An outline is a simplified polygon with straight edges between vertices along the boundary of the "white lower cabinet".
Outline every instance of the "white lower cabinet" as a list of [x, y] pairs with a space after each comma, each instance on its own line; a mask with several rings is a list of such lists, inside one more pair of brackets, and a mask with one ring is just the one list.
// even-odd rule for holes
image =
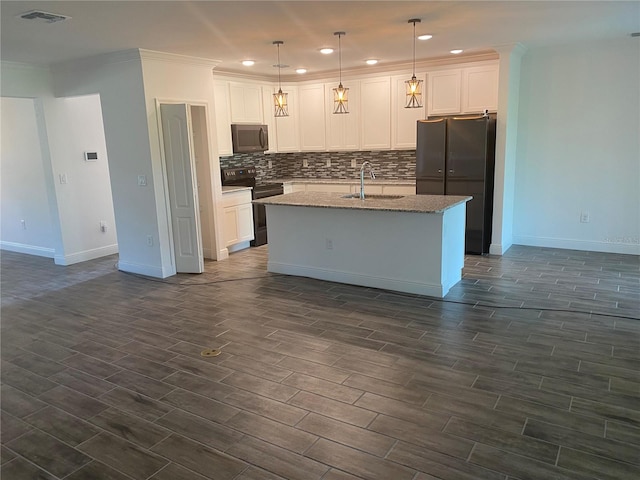
[[224, 225], [224, 234], [225, 246], [229, 247], [246, 242], [248, 247], [248, 242], [254, 239], [253, 210], [251, 200], [251, 190], [240, 190], [242, 191], [223, 192], [222, 198]]
[[415, 185], [384, 185], [382, 188], [382, 193], [386, 195], [416, 195], [416, 189]]
[[306, 187], [306, 191], [311, 192], [321, 192], [344, 193], [350, 193], [350, 184], [341, 184], [319, 183], [307, 183]]
[[[383, 185], [370, 185], [365, 183], [364, 189], [365, 191], [365, 197], [367, 194], [372, 195], [379, 195], [383, 193]], [[351, 192], [360, 194], [360, 184], [359, 183], [351, 185]]]
[[[360, 190], [360, 182], [356, 181], [333, 183], [322, 182], [322, 183], [312, 181], [306, 182], [302, 181], [288, 182], [284, 182], [284, 193], [290, 193], [302, 191], [313, 192], [321, 192], [351, 194], [359, 194]], [[415, 184], [373, 184], [365, 182], [365, 194], [376, 195], [384, 194], [387, 195], [414, 195], [416, 192]]]

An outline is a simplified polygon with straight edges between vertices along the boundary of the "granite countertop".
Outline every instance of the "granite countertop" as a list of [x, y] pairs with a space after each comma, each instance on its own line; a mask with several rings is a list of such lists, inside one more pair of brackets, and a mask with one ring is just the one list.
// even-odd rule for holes
[[[332, 184], [360, 184], [360, 178], [346, 179], [316, 178], [298, 177], [293, 177], [291, 178], [282, 178], [270, 180], [270, 182], [280, 182], [284, 183], [293, 182], [301, 183]], [[382, 179], [378, 178], [374, 180], [365, 178], [365, 184], [369, 185], [373, 185], [377, 184], [382, 185], [415, 185], [415, 179]]]
[[252, 188], [253, 187], [245, 186], [222, 186], [222, 194], [227, 193], [246, 190], [251, 190]]
[[427, 213], [440, 213], [459, 204], [469, 201], [472, 197], [468, 196], [436, 195], [409, 195], [398, 198], [378, 198], [374, 195], [367, 196], [364, 201], [357, 198], [344, 198], [344, 194], [321, 192], [296, 192], [288, 194], [280, 195], [252, 201], [252, 202], [267, 205], [277, 205], [307, 207], [350, 209]]

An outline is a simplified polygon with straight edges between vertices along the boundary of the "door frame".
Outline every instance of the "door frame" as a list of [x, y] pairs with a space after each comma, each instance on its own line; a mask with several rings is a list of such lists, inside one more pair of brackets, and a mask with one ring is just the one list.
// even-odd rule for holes
[[[209, 127], [209, 117], [208, 102], [204, 101], [190, 100], [167, 99], [156, 97], [154, 100], [155, 104], [156, 122], [158, 133], [158, 139], [161, 162], [162, 184], [164, 200], [164, 211], [165, 219], [168, 229], [168, 237], [170, 253], [171, 269], [170, 276], [177, 274], [177, 268], [175, 258], [175, 248], [173, 227], [171, 213], [168, 178], [166, 154], [164, 146], [164, 134], [162, 125], [161, 108], [161, 104], [185, 104], [189, 110], [192, 106], [204, 107], [207, 120], [207, 127]], [[197, 183], [198, 178], [194, 167], [192, 174]], [[202, 242], [202, 235], [200, 230], [200, 242]], [[209, 129], [206, 136], [210, 136]], [[196, 208], [199, 202], [195, 202]], [[209, 153], [211, 157], [211, 147]], [[210, 144], [210, 137], [208, 141]], [[191, 148], [193, 151], [193, 144]]]

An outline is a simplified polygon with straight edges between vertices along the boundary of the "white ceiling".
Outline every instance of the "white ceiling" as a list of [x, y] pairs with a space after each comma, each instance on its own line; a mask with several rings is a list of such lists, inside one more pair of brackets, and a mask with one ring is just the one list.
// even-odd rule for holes
[[[363, 60], [376, 57], [382, 66], [410, 62], [412, 55], [412, 25], [406, 22], [411, 18], [422, 18], [416, 33], [431, 33], [434, 39], [416, 42], [417, 60], [452, 56], [449, 51], [454, 48], [465, 49], [463, 55], [484, 52], [497, 46], [519, 42], [528, 47], [546, 46], [592, 39], [626, 38], [640, 42], [629, 34], [640, 31], [640, 1], [466, 1], [240, 1], [2, 1], [0, 5], [1, 60], [45, 65], [120, 50], [139, 48], [219, 60], [218, 70], [272, 76], [277, 74], [275, 40], [282, 40], [281, 63], [292, 66], [281, 71], [285, 79], [297, 67], [306, 67], [311, 74], [338, 70], [338, 55], [320, 55], [319, 49], [326, 46], [338, 47], [334, 31], [346, 31], [342, 41], [342, 69], [366, 68]], [[33, 9], [71, 16], [69, 21], [49, 24], [15, 18], [20, 14]], [[255, 59], [256, 65], [250, 68], [241, 66], [240, 61], [247, 58]]]

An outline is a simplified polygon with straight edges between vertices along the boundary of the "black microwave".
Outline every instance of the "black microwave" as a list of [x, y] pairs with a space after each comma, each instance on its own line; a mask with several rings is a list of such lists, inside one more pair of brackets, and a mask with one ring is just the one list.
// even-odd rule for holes
[[268, 138], [268, 129], [267, 125], [232, 124], [231, 127], [233, 150], [234, 153], [264, 152], [269, 149]]

